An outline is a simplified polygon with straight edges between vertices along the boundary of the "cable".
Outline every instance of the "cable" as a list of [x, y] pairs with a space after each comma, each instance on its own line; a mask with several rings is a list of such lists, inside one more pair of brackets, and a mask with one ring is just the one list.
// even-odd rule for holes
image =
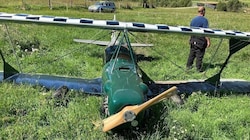
[[[79, 49], [82, 49], [82, 46], [78, 47], [80, 48], [70, 49], [72, 50], [62, 55], [54, 57], [56, 58], [50, 61], [49, 62], [49, 63], [53, 63], [58, 61], [67, 56], [76, 52], [79, 52], [79, 50], [82, 51]], [[32, 72], [41, 68], [45, 66], [46, 64], [47, 63], [43, 63], [43, 64], [37, 67], [32, 70], [28, 71], [28, 73]], [[101, 30], [93, 36], [91, 37], [94, 38], [102, 32], [104, 31], [102, 30]], [[104, 35], [100, 37], [95, 40], [93, 40], [93, 42], [97, 40], [101, 40], [99, 39], [106, 37], [107, 34]], [[87, 46], [90, 45], [89, 43]]]
[[9, 29], [8, 31], [8, 27], [5, 23], [4, 26], [9, 40], [9, 42], [12, 47], [12, 51], [13, 51], [16, 58], [16, 61], [19, 68], [19, 70], [22, 74], [22, 70], [19, 59], [18, 60], [17, 52], [15, 50], [13, 41], [10, 36]]
[[[208, 66], [204, 69], [206, 70], [210, 67], [212, 62], [215, 57], [215, 56], [217, 53], [220, 47], [223, 40], [223, 39], [222, 37], [218, 45], [217, 46], [215, 51], [213, 55], [210, 60], [209, 65], [206, 65]], [[205, 70], [205, 72], [204, 75], [206, 72]]]

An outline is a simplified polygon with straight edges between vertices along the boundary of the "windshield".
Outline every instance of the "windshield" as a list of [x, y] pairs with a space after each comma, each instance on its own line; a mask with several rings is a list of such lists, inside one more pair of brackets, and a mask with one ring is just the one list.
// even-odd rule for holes
[[95, 5], [101, 5], [101, 3], [100, 2], [96, 2]]
[[104, 2], [96, 2], [95, 5], [106, 5], [106, 3]]

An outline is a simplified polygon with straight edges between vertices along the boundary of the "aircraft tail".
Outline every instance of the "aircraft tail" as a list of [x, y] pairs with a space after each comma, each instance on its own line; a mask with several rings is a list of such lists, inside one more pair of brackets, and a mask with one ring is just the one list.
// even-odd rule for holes
[[206, 80], [204, 81], [211, 84], [217, 87], [221, 86], [220, 85], [220, 82], [221, 74], [224, 69], [228, 63], [228, 62], [232, 55], [240, 50], [250, 44], [250, 42], [248, 41], [243, 41], [245, 40], [231, 38], [229, 41], [229, 53], [219, 72], [213, 76], [209, 78]]
[[18, 73], [20, 72], [17, 70], [5, 61], [5, 59], [1, 50], [0, 49], [0, 54], [3, 61], [3, 80], [4, 80]]

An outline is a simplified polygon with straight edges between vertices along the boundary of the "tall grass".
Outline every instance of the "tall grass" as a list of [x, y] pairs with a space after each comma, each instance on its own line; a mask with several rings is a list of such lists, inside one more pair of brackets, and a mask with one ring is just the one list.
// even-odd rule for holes
[[[68, 98], [70, 103], [66, 106], [54, 106], [54, 101], [50, 98], [54, 90], [48, 91], [40, 87], [32, 87], [25, 85], [16, 85], [9, 83], [0, 83], [0, 138], [3, 139], [250, 139], [250, 125], [248, 108], [250, 107], [249, 96], [245, 95], [238, 95], [235, 93], [228, 93], [220, 97], [215, 97], [197, 93], [185, 100], [185, 104], [181, 106], [176, 105], [168, 100], [151, 108], [151, 112], [146, 120], [144, 126], [126, 131], [121, 133], [104, 133], [91, 122], [100, 122], [103, 117], [99, 114], [99, 109], [102, 102], [102, 97], [89, 96], [82, 93], [70, 91]], [[12, 41], [27, 44], [36, 40], [39, 42], [39, 51], [31, 53], [20, 51], [16, 44], [14, 47], [18, 54], [18, 58], [22, 72], [29, 73], [42, 73], [87, 78], [93, 78], [101, 76], [102, 63], [102, 59], [104, 48], [93, 45], [80, 44], [72, 41], [74, 38], [95, 39], [110, 40], [109, 31], [105, 30], [71, 27], [66, 27], [47, 25], [21, 24], [7, 23], [7, 30], [5, 25], [1, 24], [0, 44], [7, 61], [19, 69], [15, 56], [13, 54], [13, 46], [8, 42], [10, 37]], [[170, 80], [203, 79], [207, 78], [218, 72], [220, 66], [224, 61], [228, 53], [228, 41], [224, 40], [218, 52], [215, 52], [216, 46], [220, 40], [219, 38], [212, 39], [212, 46], [207, 51], [204, 60], [205, 65], [208, 66], [205, 74], [200, 74], [193, 71], [190, 73], [185, 73], [185, 65], [189, 49], [188, 42], [189, 36], [185, 36], [173, 34], [133, 33], [137, 38], [131, 37], [131, 41], [135, 42], [137, 40], [142, 43], [153, 43], [155, 47], [149, 48], [134, 48], [137, 53], [141, 53], [148, 57], [153, 58], [151, 61], [143, 61], [138, 63], [143, 69], [153, 80]], [[118, 21], [131, 21], [151, 23], [158, 23], [172, 25], [181, 25], [188, 26], [192, 17], [196, 15], [196, 9], [167, 9], [163, 8], [149, 9], [124, 10], [120, 9], [115, 13]], [[233, 13], [219, 12], [208, 9], [206, 15], [210, 22], [210, 28], [239, 30], [242, 31], [249, 31], [248, 24], [248, 20], [250, 16], [248, 13]], [[39, 9], [35, 8], [28, 11], [24, 11], [16, 7], [0, 7], [0, 11], [7, 12], [25, 13], [62, 16], [91, 18], [96, 19], [113, 19], [113, 13], [91, 13], [84, 9], [71, 9], [67, 10], [63, 9], [50, 10], [43, 8]], [[222, 78], [237, 78], [250, 80], [249, 71], [250, 50], [248, 46], [234, 55], [222, 75]], [[212, 60], [211, 56], [215, 56]], [[9, 35], [7, 33], [8, 28]]]

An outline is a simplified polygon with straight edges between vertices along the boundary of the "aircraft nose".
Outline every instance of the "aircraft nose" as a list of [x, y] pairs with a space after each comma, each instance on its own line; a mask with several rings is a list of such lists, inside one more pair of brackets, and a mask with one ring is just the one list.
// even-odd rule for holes
[[118, 89], [120, 90], [115, 91], [112, 97], [112, 98], [109, 99], [109, 108], [110, 114], [113, 114], [117, 112], [123, 108], [124, 106], [131, 105], [140, 104], [144, 102], [145, 101], [144, 96], [144, 94], [134, 90], [128, 89]]

